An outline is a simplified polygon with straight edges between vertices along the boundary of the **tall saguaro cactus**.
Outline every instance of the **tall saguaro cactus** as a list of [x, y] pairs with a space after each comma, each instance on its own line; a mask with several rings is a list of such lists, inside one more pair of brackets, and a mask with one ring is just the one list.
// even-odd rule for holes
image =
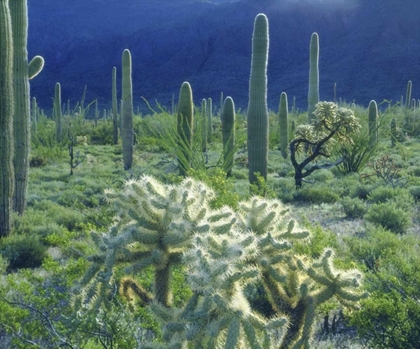
[[122, 55], [122, 112], [121, 116], [122, 120], [121, 136], [122, 140], [122, 145], [124, 169], [127, 170], [131, 169], [133, 157], [133, 106], [132, 83], [132, 67], [131, 54], [129, 50], [125, 49]]
[[211, 143], [212, 141], [212, 115], [213, 111], [212, 102], [212, 98], [208, 98], [207, 101], [207, 139], [208, 143]]
[[256, 173], [259, 173], [266, 181], [267, 177], [268, 157], [268, 131], [269, 127], [268, 118], [267, 95], [267, 69], [269, 41], [269, 33], [268, 20], [265, 14], [259, 14], [255, 17], [252, 44], [252, 57], [249, 90], [249, 99], [247, 119], [247, 126], [248, 157], [249, 169], [249, 180], [251, 184], [257, 183], [257, 178]]
[[228, 96], [222, 104], [223, 106], [221, 117], [222, 121], [222, 129], [223, 151], [223, 155], [225, 168], [227, 176], [230, 177], [232, 174], [232, 170], [234, 162], [234, 156], [235, 134], [235, 109], [234, 102], [232, 98]]
[[308, 123], [311, 124], [312, 120], [315, 118], [313, 114], [316, 108], [315, 106], [319, 101], [319, 39], [318, 35], [315, 31], [311, 36], [310, 47], [310, 61], [309, 78], [308, 101]]
[[13, 154], [13, 115], [14, 111], [13, 90], [12, 76], [13, 72], [13, 47], [11, 19], [8, 0], [0, 0], [0, 131], [0, 226], [0, 237], [10, 235], [12, 228], [12, 199], [14, 187]]
[[371, 100], [369, 104], [368, 111], [368, 118], [369, 132], [370, 144], [374, 145], [377, 141], [378, 133], [378, 110], [376, 101], [372, 100]]
[[61, 100], [61, 85], [58, 81], [55, 86], [54, 108], [55, 119], [56, 125], [56, 138], [57, 142], [61, 142], [62, 134], [62, 121]]
[[194, 108], [193, 103], [192, 90], [190, 85], [188, 82], [184, 82], [181, 87], [180, 91], [178, 104], [177, 125], [177, 130], [179, 138], [179, 145], [182, 150], [183, 158], [178, 158], [179, 166], [178, 164], [180, 175], [186, 176], [189, 169], [191, 165], [192, 145], [193, 127], [193, 114]]
[[19, 214], [23, 214], [26, 204], [29, 169], [30, 137], [30, 128], [31, 124], [30, 115], [30, 109], [29, 66], [31, 69], [31, 77], [37, 75], [43, 66], [43, 59], [39, 56], [35, 57], [28, 65], [27, 39], [28, 35], [28, 15], [27, 0], [15, 0], [9, 2], [9, 6], [12, 26], [13, 44], [13, 77], [14, 99], [15, 108], [13, 117], [14, 141], [15, 152], [13, 161], [15, 174], [15, 187], [13, 201], [14, 210]]
[[202, 100], [201, 108], [202, 126], [201, 125], [202, 131], [202, 152], [205, 153], [207, 152], [207, 101], [204, 97]]
[[408, 109], [410, 108], [411, 99], [412, 89], [412, 82], [410, 79], [407, 84], [406, 99], [405, 104], [405, 108]]
[[287, 94], [284, 92], [282, 92], [280, 97], [279, 114], [280, 139], [280, 145], [282, 157], [286, 159], [287, 158], [288, 140], [288, 105]]
[[113, 126], [113, 143], [114, 145], [118, 144], [118, 126], [117, 95], [117, 78], [116, 76], [117, 72], [117, 68], [113, 66], [112, 75], [112, 106]]

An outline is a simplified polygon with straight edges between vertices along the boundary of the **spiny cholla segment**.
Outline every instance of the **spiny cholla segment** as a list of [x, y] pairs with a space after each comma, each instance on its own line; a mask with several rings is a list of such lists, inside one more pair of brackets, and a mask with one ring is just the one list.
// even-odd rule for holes
[[[185, 179], [181, 184], [175, 186], [162, 184], [152, 177], [144, 176], [139, 180], [131, 180], [126, 183], [124, 189], [120, 192], [106, 190], [106, 196], [109, 201], [115, 204], [117, 215], [114, 224], [105, 235], [92, 232], [92, 237], [99, 250], [97, 255], [89, 257], [92, 264], [76, 289], [86, 289], [85, 299], [88, 303], [95, 299], [98, 305], [104, 298], [103, 287], [111, 288], [113, 283], [112, 278], [114, 265], [121, 262], [130, 263], [125, 272], [137, 274], [146, 267], [153, 266], [155, 270], [155, 286], [154, 295], [157, 301], [165, 305], [169, 306], [171, 302], [170, 281], [171, 266], [180, 262], [182, 253], [190, 243], [191, 236], [197, 231], [205, 232], [210, 230], [208, 219], [212, 218], [208, 203], [214, 196], [214, 192], [205, 185], [190, 178]], [[217, 227], [219, 222], [213, 222], [213, 226]], [[221, 220], [225, 225], [227, 220]]]
[[[187, 178], [179, 185], [163, 185], [151, 177], [146, 176], [138, 181], [129, 181], [122, 193], [107, 191], [107, 197], [116, 204], [118, 211], [116, 223], [105, 235], [92, 234], [101, 252], [91, 258], [93, 265], [81, 283], [85, 286], [87, 298], [103, 294], [103, 284], [111, 285], [112, 268], [120, 259], [131, 263], [128, 272], [138, 272], [147, 266], [154, 266], [156, 275], [154, 300], [150, 304], [150, 309], [162, 326], [164, 344], [152, 343], [144, 344], [143, 348], [184, 348], [188, 345], [195, 348], [217, 348], [222, 346], [227, 349], [242, 348], [310, 348], [316, 307], [334, 297], [346, 305], [355, 306], [364, 295], [357, 291], [360, 285], [361, 275], [357, 271], [343, 272], [336, 271], [332, 266], [333, 252], [327, 248], [319, 260], [313, 261], [310, 257], [297, 254], [293, 247], [294, 241], [304, 243], [310, 239], [310, 232], [300, 230], [295, 221], [290, 218], [287, 209], [278, 201], [254, 197], [245, 202], [241, 202], [237, 211], [227, 207], [212, 211], [207, 203], [215, 194], [202, 183]], [[168, 296], [170, 292], [169, 267], [176, 263], [182, 263], [188, 271], [187, 282], [194, 294], [183, 308], [171, 308]], [[244, 294], [244, 286], [258, 279], [262, 282], [276, 316], [270, 320], [255, 313]]]

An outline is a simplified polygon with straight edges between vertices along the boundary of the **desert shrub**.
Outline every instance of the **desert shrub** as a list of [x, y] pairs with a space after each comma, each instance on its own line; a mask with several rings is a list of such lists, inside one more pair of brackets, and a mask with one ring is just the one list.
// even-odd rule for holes
[[388, 202], [386, 203], [373, 204], [368, 210], [364, 218], [368, 221], [372, 223], [377, 224], [393, 232], [398, 234], [402, 234], [406, 233], [411, 224], [411, 218], [410, 213], [402, 208], [398, 207], [395, 202]]
[[418, 185], [414, 186], [410, 186], [408, 189], [414, 200], [417, 204], [420, 200], [420, 186]]
[[420, 175], [420, 166], [411, 166], [407, 169], [409, 173], [409, 174], [414, 176], [419, 177]]
[[306, 202], [314, 204], [329, 203], [336, 203], [339, 199], [339, 195], [336, 193], [330, 190], [330, 188], [324, 187], [317, 187], [307, 186], [295, 192], [294, 201], [302, 202]]
[[46, 166], [47, 162], [47, 160], [45, 157], [41, 156], [32, 156], [29, 163], [31, 168], [42, 167]]
[[43, 260], [46, 256], [47, 247], [41, 243], [36, 235], [12, 235], [0, 240], [0, 253], [4, 259], [8, 261], [7, 271], [12, 271], [23, 268], [36, 268], [41, 266]]
[[370, 294], [369, 298], [361, 301], [361, 310], [349, 314], [350, 324], [356, 327], [359, 336], [369, 348], [395, 348], [400, 349], [407, 348], [412, 349], [417, 348], [420, 341], [420, 329], [418, 325], [420, 318], [420, 306], [418, 300], [420, 296], [420, 262], [419, 239], [415, 236], [406, 235], [400, 237], [381, 228], [368, 229], [365, 238], [348, 238], [347, 242], [353, 258], [362, 262], [369, 268], [370, 272], [365, 274], [366, 282], [365, 287]]
[[367, 211], [367, 207], [365, 202], [358, 198], [355, 198], [345, 197], [340, 200], [340, 203], [347, 218], [362, 218], [366, 212]]
[[273, 186], [273, 190], [276, 192], [278, 199], [285, 203], [291, 203], [294, 199], [294, 195], [296, 195], [296, 189], [294, 181], [294, 179], [289, 177], [290, 178], [281, 178], [277, 179]]
[[112, 122], [104, 121], [102, 122], [98, 122], [97, 126], [89, 128], [87, 136], [88, 136], [90, 145], [91, 144], [98, 145], [112, 145], [113, 143], [113, 126]]
[[382, 186], [374, 189], [368, 196], [368, 202], [374, 204], [385, 203], [391, 201], [397, 202], [399, 207], [401, 208], [405, 207], [409, 210], [414, 204], [414, 200], [410, 193], [407, 189], [397, 187], [395, 188], [390, 187], [386, 186]]
[[369, 184], [359, 183], [359, 184], [355, 186], [350, 196], [354, 198], [358, 198], [363, 200], [367, 200], [369, 194], [378, 186], [374, 184]]
[[335, 178], [335, 177], [332, 171], [328, 169], [320, 169], [322, 170], [315, 171], [311, 176], [311, 180], [313, 180], [317, 182], [322, 182], [324, 183]]

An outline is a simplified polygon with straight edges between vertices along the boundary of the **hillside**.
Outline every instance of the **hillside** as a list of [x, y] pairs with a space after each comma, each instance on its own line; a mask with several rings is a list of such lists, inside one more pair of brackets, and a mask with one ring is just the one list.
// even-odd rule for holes
[[126, 0], [122, 2], [114, 0], [62, 1], [30, 0], [29, 5], [30, 28], [29, 43], [29, 55], [42, 54], [46, 60], [45, 70], [32, 83], [32, 92], [43, 108], [50, 109], [54, 85], [58, 80], [62, 85], [64, 102], [69, 98], [74, 102], [80, 99], [84, 86], [88, 86], [87, 101], [98, 97], [101, 107], [109, 107], [111, 90], [111, 70], [114, 65], [120, 70], [121, 53], [126, 47], [132, 51], [135, 106], [145, 107], [140, 95], [152, 102], [156, 100], [168, 106], [173, 94], [177, 96], [181, 83], [186, 80], [192, 84], [196, 103], [205, 97], [211, 97], [218, 103], [220, 92], [233, 97], [238, 107], [246, 108], [247, 102], [253, 20], [257, 13], [264, 12], [270, 20], [270, 52], [268, 78], [270, 108], [277, 109], [280, 92], [287, 91], [290, 101], [296, 95], [298, 107], [306, 108], [308, 69], [308, 49], [310, 36], [315, 30], [320, 36], [320, 76], [321, 100], [332, 100], [333, 83], [337, 81], [337, 96], [366, 105], [371, 98], [380, 101], [387, 99], [398, 100], [405, 91], [406, 81], [412, 79], [416, 96], [416, 76], [420, 75], [419, 55], [420, 45], [417, 39], [420, 34], [420, 24], [416, 17], [420, 9], [420, 1], [407, 1], [405, 7], [395, 0], [356, 0], [352, 1], [332, 0], [245, 0], [233, 1], [161, 0]]

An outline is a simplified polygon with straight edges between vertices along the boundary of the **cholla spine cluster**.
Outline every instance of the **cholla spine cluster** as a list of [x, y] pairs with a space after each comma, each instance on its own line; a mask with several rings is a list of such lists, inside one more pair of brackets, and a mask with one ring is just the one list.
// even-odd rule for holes
[[[127, 273], [138, 273], [148, 266], [155, 266], [154, 294], [146, 300], [155, 316], [162, 324], [164, 344], [150, 343], [143, 348], [182, 348], [189, 344], [196, 348], [216, 348], [220, 346], [227, 348], [310, 348], [315, 309], [334, 296], [346, 306], [356, 306], [359, 299], [365, 296], [358, 289], [361, 283], [361, 274], [357, 271], [336, 271], [332, 266], [333, 253], [331, 249], [326, 249], [320, 259], [315, 261], [308, 257], [294, 254], [293, 242], [310, 240], [310, 233], [299, 228], [294, 220], [290, 218], [287, 208], [279, 201], [255, 197], [240, 203], [238, 211], [225, 206], [216, 210], [210, 209], [209, 202], [214, 196], [214, 192], [202, 183], [187, 177], [180, 185], [164, 185], [152, 177], [144, 176], [139, 181], [129, 180], [122, 192], [106, 191], [107, 198], [116, 205], [117, 213], [115, 223], [106, 234], [93, 233], [92, 237], [99, 249], [98, 254], [90, 257], [92, 265], [76, 289], [84, 296], [78, 298], [80, 307], [83, 300], [95, 308], [99, 306], [116, 286], [112, 271], [119, 261], [129, 262]], [[188, 271], [187, 281], [194, 295], [183, 308], [173, 308], [170, 301], [170, 280], [171, 266], [182, 263]], [[244, 285], [257, 280], [262, 282], [276, 313], [276, 318], [266, 319], [254, 311], [245, 296]], [[275, 331], [276, 341], [271, 337]]]

